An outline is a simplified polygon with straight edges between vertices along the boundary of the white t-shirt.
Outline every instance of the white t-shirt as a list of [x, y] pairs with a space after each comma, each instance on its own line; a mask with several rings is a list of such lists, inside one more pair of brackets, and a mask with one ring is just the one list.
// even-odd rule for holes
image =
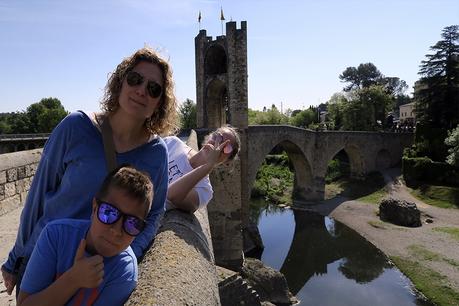
[[[192, 149], [184, 143], [176, 136], [169, 136], [163, 138], [167, 146], [169, 163], [168, 165], [169, 183], [170, 184], [185, 174], [189, 172], [193, 169], [189, 162], [188, 158], [188, 154]], [[199, 198], [199, 208], [206, 206], [211, 199], [213, 195], [213, 190], [208, 176], [206, 176], [195, 185], [194, 189], [197, 193]], [[169, 207], [171, 205], [170, 201], [166, 200]]]

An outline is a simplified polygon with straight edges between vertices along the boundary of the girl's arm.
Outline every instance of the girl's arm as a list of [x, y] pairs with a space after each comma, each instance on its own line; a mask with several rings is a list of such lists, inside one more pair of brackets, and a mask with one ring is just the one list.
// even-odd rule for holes
[[219, 162], [221, 154], [223, 154], [223, 148], [230, 142], [228, 140], [215, 147], [211, 144], [206, 144], [203, 149], [209, 151], [207, 158], [208, 159], [206, 163], [197, 167], [171, 183], [168, 188], [167, 199], [176, 207], [192, 213], [199, 208], [199, 198], [198, 194], [194, 188], [198, 182], [210, 173]]

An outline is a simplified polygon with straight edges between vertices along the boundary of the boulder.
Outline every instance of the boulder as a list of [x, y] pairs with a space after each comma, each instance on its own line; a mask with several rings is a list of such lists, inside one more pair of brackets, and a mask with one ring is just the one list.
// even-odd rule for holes
[[242, 269], [240, 273], [251, 287], [258, 293], [261, 301], [268, 302], [278, 305], [290, 305], [298, 303], [298, 300], [293, 296], [289, 290], [286, 279], [282, 273], [270, 267], [266, 266], [259, 260], [251, 258], [245, 258]]
[[381, 220], [393, 223], [393, 224], [410, 227], [418, 227], [422, 225], [420, 218], [420, 212], [415, 203], [409, 202], [402, 200], [391, 198], [387, 198], [382, 200], [379, 206], [379, 215]]

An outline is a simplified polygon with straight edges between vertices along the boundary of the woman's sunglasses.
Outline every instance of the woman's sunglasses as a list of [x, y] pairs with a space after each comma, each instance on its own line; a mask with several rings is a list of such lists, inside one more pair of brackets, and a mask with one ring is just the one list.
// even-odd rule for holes
[[[126, 80], [128, 85], [131, 86], [137, 86], [143, 84], [145, 77], [140, 74], [137, 72], [133, 71], [129, 71], [126, 76]], [[161, 95], [162, 91], [162, 87], [156, 82], [152, 80], [148, 80], [146, 86], [147, 91], [149, 95], [153, 98], [157, 98]]]
[[104, 224], [109, 225], [116, 223], [123, 216], [122, 228], [128, 235], [132, 236], [136, 236], [142, 232], [145, 227], [146, 223], [145, 221], [137, 217], [131, 215], [125, 214], [117, 208], [111, 204], [101, 200], [95, 199], [98, 205], [97, 216], [99, 221]]

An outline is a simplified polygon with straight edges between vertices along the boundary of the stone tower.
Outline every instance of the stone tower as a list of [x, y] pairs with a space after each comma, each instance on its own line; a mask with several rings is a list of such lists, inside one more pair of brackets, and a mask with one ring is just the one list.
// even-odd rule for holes
[[226, 23], [226, 35], [219, 36], [214, 40], [210, 37], [206, 35], [206, 30], [201, 30], [195, 40], [196, 79], [197, 117], [197, 122], [198, 128], [217, 128], [224, 124], [230, 124], [236, 128], [246, 129], [248, 124], [248, 97], [247, 74], [247, 36], [246, 21], [241, 21], [241, 29], [236, 29], [236, 22], [230, 22]]
[[219, 168], [213, 171], [210, 177], [214, 192], [214, 196], [208, 208], [216, 264], [235, 270], [240, 269], [243, 261], [243, 247], [242, 228], [244, 216], [248, 216], [246, 206], [242, 202], [247, 199], [247, 187], [242, 178], [246, 176], [247, 149], [248, 109], [247, 38], [246, 21], [242, 21], [240, 30], [236, 26], [236, 22], [226, 22], [226, 35], [219, 36], [214, 40], [206, 34], [206, 30], [201, 30], [195, 39], [196, 82], [197, 114], [197, 127], [205, 129], [215, 129], [227, 123], [238, 129], [241, 140], [240, 158], [235, 160], [231, 169], [225, 168]]

